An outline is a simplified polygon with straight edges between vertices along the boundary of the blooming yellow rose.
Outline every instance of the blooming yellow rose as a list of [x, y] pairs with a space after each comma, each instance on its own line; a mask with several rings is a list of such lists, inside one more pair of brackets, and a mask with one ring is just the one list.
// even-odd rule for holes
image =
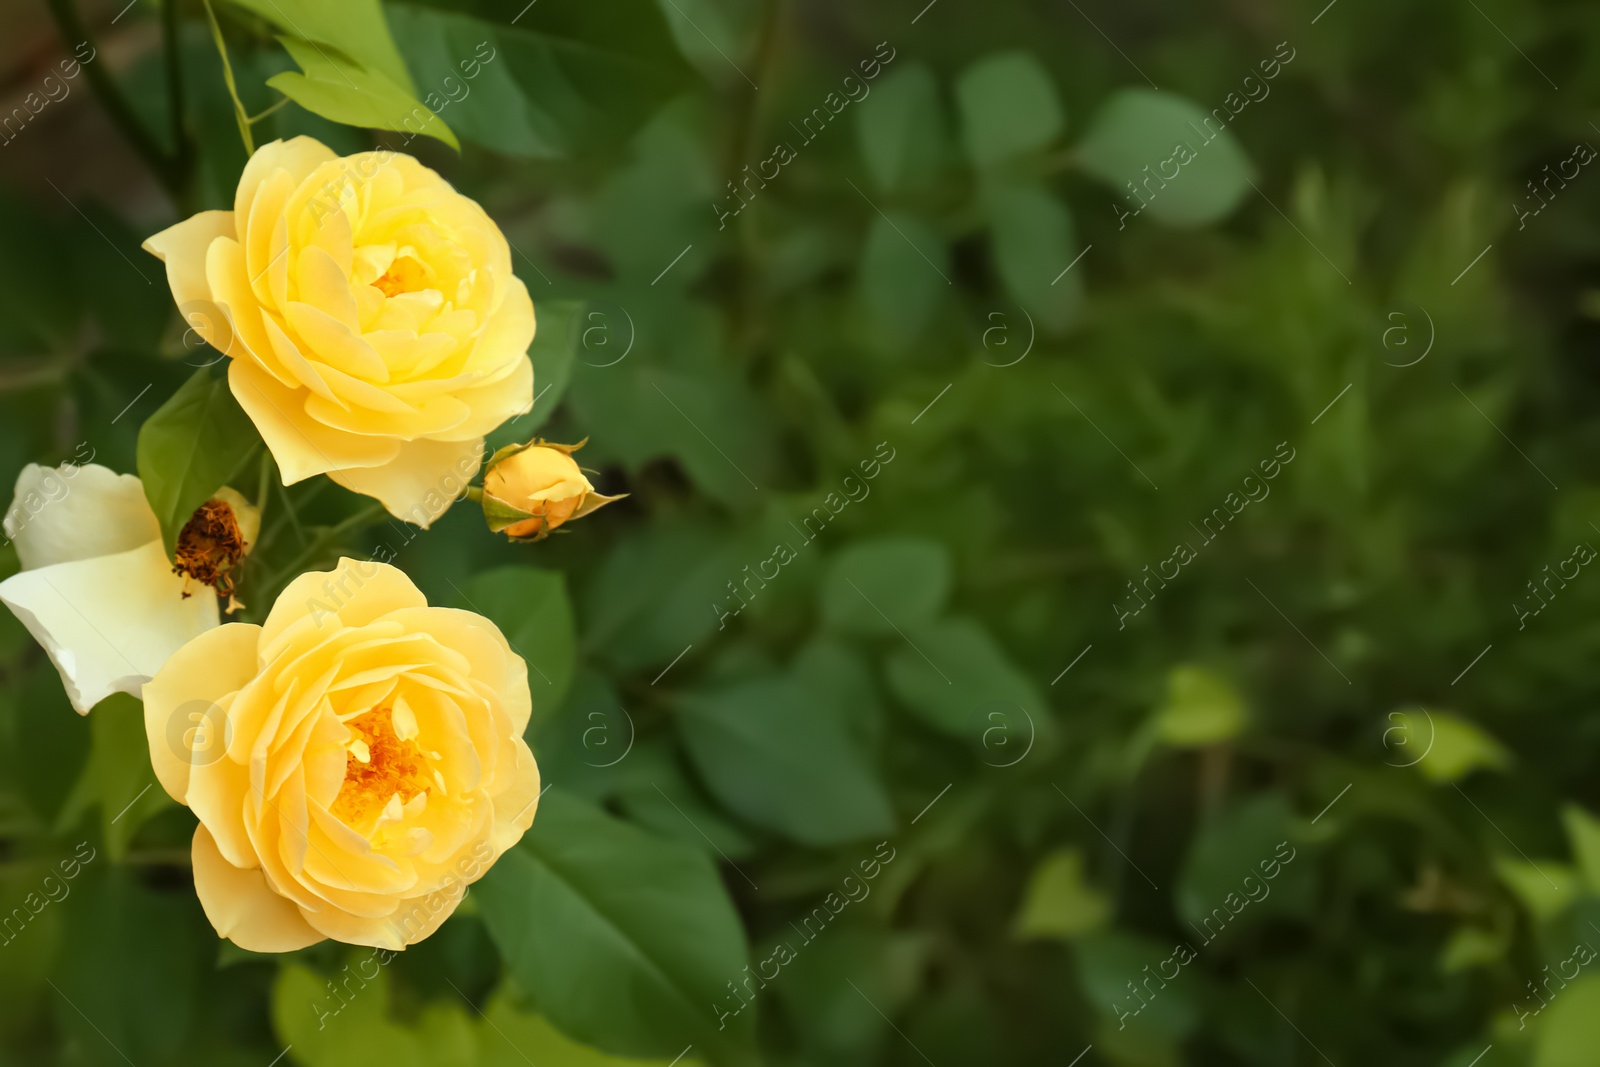
[[143, 690], [147, 736], [154, 768], [163, 787], [199, 817], [192, 848], [195, 891], [217, 933], [252, 951], [290, 951], [325, 939], [396, 950], [429, 935], [452, 913], [467, 889], [531, 824], [540, 791], [538, 768], [522, 736], [532, 710], [526, 667], [493, 623], [468, 611], [431, 607], [401, 570], [346, 558], [331, 572], [303, 573], [283, 591], [263, 625], [227, 624], [202, 634], [177, 651]]
[[381, 150], [342, 158], [310, 137], [262, 145], [243, 170], [232, 211], [205, 211], [149, 238], [143, 246], [165, 262], [170, 287], [182, 312], [204, 340], [230, 357], [230, 388], [263, 437], [288, 485], [323, 472], [353, 491], [373, 496], [398, 517], [425, 527], [448, 507], [478, 469], [484, 436], [507, 419], [532, 409], [533, 370], [526, 353], [536, 328], [533, 307], [524, 284], [513, 274], [508, 242], [482, 208], [409, 156]]
[[540, 540], [567, 521], [586, 516], [602, 506], [626, 495], [608, 496], [598, 493], [570, 454], [585, 444], [563, 445], [538, 440], [528, 444], [505, 446], [491, 458], [481, 491], [472, 491], [480, 500], [491, 529], [517, 540]]

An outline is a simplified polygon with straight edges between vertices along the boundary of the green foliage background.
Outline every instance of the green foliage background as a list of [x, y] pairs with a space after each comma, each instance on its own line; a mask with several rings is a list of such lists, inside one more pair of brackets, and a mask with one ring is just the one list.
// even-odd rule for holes
[[[1577, 1067], [1600, 1045], [1600, 982], [1573, 944], [1600, 944], [1600, 720], [1594, 711], [1600, 577], [1530, 587], [1599, 536], [1599, 179], [1589, 172], [1530, 189], [1600, 134], [1600, 16], [1580, 3], [1098, 3], [473, 0], [465, 3], [218, 3], [218, 21], [247, 114], [296, 98], [249, 127], [256, 143], [308, 132], [344, 153], [387, 144], [414, 100], [429, 101], [441, 123], [407, 145], [501, 223], [538, 308], [536, 409], [490, 441], [582, 439], [599, 488], [632, 496], [540, 545], [507, 545], [463, 502], [426, 534], [387, 521], [323, 478], [283, 491], [250, 438], [182, 421], [220, 382], [139, 240], [193, 210], [227, 206], [246, 155], [202, 4], [15, 7], [0, 120], [25, 107], [0, 150], [0, 473], [85, 455], [120, 471], [163, 469], [136, 446], [158, 410], [246, 493], [274, 485], [240, 597], [258, 614], [294, 574], [347, 555], [392, 555], [435, 602], [487, 613], [534, 666], [532, 743], [549, 789], [531, 830], [436, 935], [390, 961], [332, 942], [278, 959], [219, 943], [194, 898], [187, 863], [193, 817], [153, 788], [137, 703], [119, 696], [79, 719], [45, 658], [9, 615], [0, 618], [0, 916], [28, 908], [0, 948], [0, 1063], [417, 1065], [784, 1064], [1414, 1064]], [[88, 36], [100, 50], [65, 97], [33, 112], [44, 74]], [[1230, 120], [1213, 142], [1195, 129], [1216, 108]], [[1169, 159], [1178, 175], [1129, 193]], [[165, 486], [176, 515], [195, 487]]]

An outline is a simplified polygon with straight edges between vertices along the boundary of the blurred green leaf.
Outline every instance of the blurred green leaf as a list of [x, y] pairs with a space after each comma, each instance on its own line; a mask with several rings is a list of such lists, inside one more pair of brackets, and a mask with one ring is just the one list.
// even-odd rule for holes
[[1548, 1006], [1548, 1014], [1540, 1008], [1532, 1067], [1587, 1067], [1594, 1062], [1594, 1051], [1600, 1044], [1600, 976], [1589, 974], [1560, 989]]
[[563, 573], [518, 565], [497, 568], [477, 574], [464, 592], [470, 607], [496, 623], [511, 646], [527, 663], [534, 711], [531, 723], [536, 726], [561, 706], [571, 685], [576, 667], [576, 627]]
[[950, 593], [953, 571], [948, 548], [936, 541], [913, 538], [886, 538], [854, 543], [836, 555], [829, 564], [820, 595], [822, 615], [826, 625], [843, 633], [862, 636], [892, 636], [900, 628], [930, 624], [940, 613]]
[[1543, 922], [1561, 915], [1582, 892], [1583, 876], [1573, 868], [1555, 861], [1543, 860], [1537, 863], [1516, 857], [1501, 855], [1494, 860], [1494, 870], [1536, 921]]
[[1072, 216], [1067, 206], [1041, 187], [991, 180], [983, 185], [983, 200], [990, 223], [998, 270], [1008, 292], [1049, 332], [1062, 333], [1077, 320], [1083, 300], [1083, 274], [1075, 262], [1087, 249], [1079, 248]]
[[[1041, 741], [1054, 733], [1054, 723], [1041, 691], [1013, 665], [986, 628], [971, 619], [957, 618], [906, 630], [907, 637], [890, 657], [886, 667], [890, 688], [904, 705], [930, 726], [976, 747], [987, 740], [986, 732], [995, 728], [987, 713], [1000, 708], [1003, 715], [1021, 709]], [[1020, 721], [1007, 724], [1008, 729], [1026, 733]]]
[[[628, 133], [649, 114], [650, 105], [685, 82], [683, 64], [667, 54], [640, 55], [595, 39], [594, 14], [534, 12], [515, 26], [494, 23], [460, 13], [406, 3], [387, 4], [394, 33], [416, 77], [418, 95], [426, 107], [448, 117], [452, 128], [463, 138], [507, 155], [543, 159], [563, 158], [604, 145]], [[617, 17], [638, 17], [639, 12], [617, 12]]]
[[130, 842], [148, 818], [176, 804], [156, 780], [151, 764], [141, 702], [123, 694], [114, 694], [96, 706], [90, 718], [92, 737], [90, 759], [61, 818], [68, 826], [76, 823], [80, 811], [97, 805], [101, 813], [100, 834], [112, 862], [125, 861]]
[[[1079, 980], [1091, 1005], [1110, 1021], [1120, 1021], [1117, 1031], [1128, 1027], [1163, 1038], [1180, 1039], [1192, 1031], [1201, 1016], [1196, 1001], [1197, 976], [1186, 972], [1195, 969], [1194, 954], [1203, 947], [1186, 940], [1179, 943], [1187, 948], [1188, 964], [1183, 963], [1177, 946], [1118, 931], [1107, 931], [1080, 937], [1073, 949]], [[1179, 967], [1178, 977], [1163, 982], [1161, 973], [1168, 962]]]
[[677, 724], [688, 751], [711, 790], [726, 807], [754, 823], [815, 846], [832, 845], [892, 833], [895, 823], [888, 797], [868, 759], [840, 719], [817, 710], [816, 695], [802, 691], [791, 681], [773, 678], [689, 696]]
[[[1206, 112], [1182, 96], [1152, 90], [1124, 88], [1099, 108], [1074, 153], [1085, 171], [1101, 179], [1126, 199], [1129, 208], [1145, 203], [1155, 219], [1172, 226], [1198, 226], [1221, 219], [1231, 212], [1249, 187], [1253, 168], [1228, 127], [1217, 128], [1217, 122]], [[1130, 183], [1140, 191], [1125, 192]]]
[[1561, 814], [1576, 865], [1591, 894], [1600, 895], [1600, 820], [1578, 805], [1569, 803], [1563, 807]]
[[[1450, 712], [1428, 709], [1420, 718], [1410, 712], [1391, 713], [1387, 741], [1393, 731], [1404, 730], [1414, 744], [1421, 745], [1425, 737], [1430, 739], [1426, 753], [1415, 766], [1431, 782], [1443, 784], [1458, 782], [1477, 769], [1503, 770], [1511, 764], [1511, 754], [1491, 736], [1473, 723]], [[1393, 732], [1395, 739], [1402, 735]]]
[[[138, 438], [137, 465], [145, 493], [160, 523], [167, 554], [172, 555], [179, 534], [196, 509], [223, 487], [251, 472], [261, 441], [252, 424], [231, 394], [226, 377], [202, 367], [142, 425]], [[254, 492], [254, 485], [233, 485], [242, 492]]]
[[945, 116], [935, 75], [925, 63], [913, 62], [885, 74], [859, 106], [856, 127], [859, 148], [876, 186], [885, 192], [924, 187], [936, 180], [948, 161], [949, 150]]
[[[726, 995], [725, 985], [741, 974], [748, 952], [744, 931], [711, 862], [695, 849], [651, 836], [551, 787], [522, 843], [503, 855], [475, 889], [479, 908], [513, 978], [564, 1033], [603, 1051], [623, 1055], [674, 1055], [690, 1043], [713, 1056], [749, 1043], [753, 1013], [719, 1032], [710, 1006]], [[626, 996], [595, 996], [602, 989], [626, 991]]]
[[1314, 863], [1289, 803], [1280, 792], [1261, 793], [1237, 803], [1203, 827], [1191, 844], [1176, 891], [1178, 913], [1210, 939], [1238, 937], [1237, 928], [1258, 924], [1266, 916], [1305, 916], [1311, 912], [1317, 885]]
[[1246, 711], [1242, 698], [1228, 678], [1206, 668], [1181, 664], [1169, 673], [1166, 701], [1156, 712], [1157, 736], [1166, 743], [1178, 747], [1199, 747], [1227, 740], [1238, 735], [1246, 723]]
[[1056, 938], [1070, 940], [1101, 928], [1111, 916], [1110, 899], [1089, 884], [1083, 869], [1083, 855], [1078, 848], [1062, 848], [1047, 854], [1039, 862], [1029, 877], [1022, 901], [1012, 924], [1014, 935], [1021, 939]]
[[963, 121], [964, 141], [969, 159], [980, 168], [993, 166], [1027, 153], [1043, 149], [1061, 135], [1066, 123], [1054, 84], [1047, 69], [1032, 53], [1017, 51], [992, 55], [969, 66], [956, 82], [956, 94]]
[[901, 352], [911, 347], [927, 327], [942, 298], [949, 299], [948, 254], [943, 239], [925, 223], [902, 212], [873, 216], [860, 263], [860, 289], [863, 303], [873, 323], [881, 346], [890, 351]]

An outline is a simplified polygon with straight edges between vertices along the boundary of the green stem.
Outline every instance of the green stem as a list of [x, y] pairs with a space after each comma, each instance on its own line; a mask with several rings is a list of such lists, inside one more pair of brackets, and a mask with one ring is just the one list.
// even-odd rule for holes
[[177, 160], [167, 155], [138, 119], [104, 64], [71, 0], [45, 0], [65, 44], [71, 49], [75, 43], [87, 43], [91, 46], [93, 58], [81, 64], [93, 90], [110, 118], [174, 200], [179, 200], [183, 178]]
[[295, 559], [272, 575], [271, 579], [263, 583], [264, 588], [277, 594], [279, 584], [285, 577], [298, 574], [321, 553], [338, 543], [339, 539], [352, 529], [369, 524], [386, 513], [382, 505], [374, 503], [319, 534]]
[[271, 105], [255, 116], [248, 116], [247, 121], [252, 125], [263, 120], [282, 108], [291, 101], [288, 97], [283, 97], [275, 103]]
[[221, 58], [225, 84], [232, 101], [236, 121], [247, 155], [255, 154], [248, 113], [238, 95], [236, 82], [224, 37], [210, 0], [202, 0], [211, 32]]

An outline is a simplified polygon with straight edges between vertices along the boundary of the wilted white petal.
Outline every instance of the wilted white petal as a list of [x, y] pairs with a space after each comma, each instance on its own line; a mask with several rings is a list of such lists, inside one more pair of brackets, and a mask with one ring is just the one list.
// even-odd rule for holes
[[158, 520], [147, 502], [140, 479], [130, 474], [118, 474], [99, 464], [48, 468], [29, 463], [18, 476], [14, 499], [4, 518], [5, 535], [15, 543], [24, 570], [126, 552], [160, 538]]
[[73, 706], [81, 715], [114, 691], [138, 696], [141, 688], [180, 646], [219, 623], [217, 599], [209, 588], [189, 581], [192, 596], [183, 597], [186, 580], [174, 574], [159, 538], [125, 552], [56, 564], [22, 572], [0, 583], [0, 597], [46, 651], [60, 673]]

